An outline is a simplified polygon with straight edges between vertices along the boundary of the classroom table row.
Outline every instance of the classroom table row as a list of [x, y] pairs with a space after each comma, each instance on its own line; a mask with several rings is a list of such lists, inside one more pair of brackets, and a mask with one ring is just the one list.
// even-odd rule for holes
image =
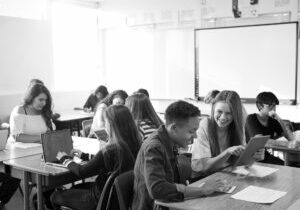
[[[278, 170], [273, 173], [264, 177], [257, 177], [250, 175], [242, 175], [226, 171], [217, 172], [207, 177], [192, 184], [194, 186], [199, 186], [203, 183], [212, 180], [218, 179], [225, 180], [231, 185], [236, 187], [232, 193], [217, 193], [212, 196], [210, 196], [192, 199], [187, 199], [183, 202], [165, 203], [167, 202], [156, 201], [156, 204], [168, 207], [171, 209], [184, 210], [197, 210], [201, 209], [212, 210], [226, 209], [237, 210], [254, 210], [252, 209], [261, 210], [284, 210], [295, 204], [300, 197], [300, 188], [298, 187], [300, 184], [300, 169], [291, 167], [268, 164], [256, 164], [258, 165], [272, 168]], [[250, 186], [264, 188], [283, 192], [287, 192], [284, 196], [280, 198], [273, 203], [256, 203], [232, 198], [232, 195], [243, 190]], [[266, 195], [260, 194], [261, 198]]]
[[[61, 186], [62, 185], [74, 182], [79, 179], [66, 168], [48, 165], [42, 159], [42, 148], [40, 144], [27, 144], [16, 142], [18, 143], [9, 143], [4, 151], [0, 151], [1, 171], [9, 171], [13, 177], [19, 178], [23, 180], [24, 186], [24, 210], [29, 210], [29, 188], [30, 184], [36, 184], [37, 188], [37, 192], [38, 210], [43, 210], [43, 197], [42, 195], [43, 189], [49, 189]], [[74, 149], [75, 148], [91, 154], [96, 154], [106, 143], [95, 139], [86, 138], [80, 137], [76, 137], [72, 136]]]
[[[300, 181], [298, 178], [300, 175], [300, 169], [296, 168], [268, 165], [280, 169], [275, 173], [263, 178], [259, 178], [244, 176], [240, 176], [226, 172], [219, 172], [210, 176], [198, 182], [205, 182], [205, 180], [219, 178], [223, 180], [227, 180], [238, 188], [235, 190], [238, 191], [249, 185], [255, 185], [288, 192], [287, 195], [270, 205], [255, 204], [247, 202], [243, 202], [232, 199], [226, 194], [219, 195], [209, 198], [211, 197], [188, 200], [181, 203], [173, 203], [161, 204], [177, 209], [187, 209], [186, 207], [193, 209], [198, 209], [202, 206], [206, 209], [217, 209], [225, 205], [233, 209], [253, 209], [253, 207], [260, 209], [284, 209], [297, 200], [300, 196], [300, 188], [294, 186], [300, 185]], [[41, 145], [13, 143], [15, 144], [8, 144], [6, 150], [0, 152], [0, 161], [2, 162], [1, 167], [8, 166], [12, 176], [22, 179], [24, 184], [24, 209], [29, 210], [29, 184], [34, 182], [37, 186], [38, 210], [43, 209], [42, 190], [46, 188], [53, 188], [76, 181], [79, 179], [66, 168], [51, 166], [44, 163], [41, 157], [42, 153]], [[73, 147], [92, 154], [95, 154], [105, 143], [98, 140], [80, 137], [72, 137], [73, 141]], [[289, 148], [294, 152], [300, 152], [295, 148]]]

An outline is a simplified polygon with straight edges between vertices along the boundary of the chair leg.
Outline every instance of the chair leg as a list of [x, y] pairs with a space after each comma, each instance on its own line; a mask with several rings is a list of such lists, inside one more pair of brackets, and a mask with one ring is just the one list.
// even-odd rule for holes
[[21, 186], [20, 184], [18, 188], [22, 197], [23, 198], [24, 198], [24, 194]]

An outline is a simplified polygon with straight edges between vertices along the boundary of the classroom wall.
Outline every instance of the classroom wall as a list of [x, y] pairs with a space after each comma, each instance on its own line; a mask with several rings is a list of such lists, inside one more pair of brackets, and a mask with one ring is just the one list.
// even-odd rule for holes
[[[99, 28], [103, 29], [100, 37], [103, 45], [107, 44], [105, 36], [111, 35], [113, 30], [124, 28], [132, 33], [136, 32], [145, 33], [155, 40], [156, 48], [153, 52], [156, 56], [153, 60], [156, 71], [175, 69], [174, 74], [177, 70], [183, 79], [185, 71], [193, 77], [193, 53], [180, 52], [180, 50], [191, 50], [194, 41], [190, 35], [195, 27], [212, 27], [237, 24], [250, 24], [256, 22], [284, 21], [286, 16], [275, 15], [284, 12], [284, 8], [287, 12], [291, 7], [298, 9], [298, 0], [274, 0], [258, 1], [264, 3], [262, 8], [267, 15], [254, 18], [236, 19], [228, 18], [226, 14], [231, 14], [231, 0], [225, 0], [221, 2], [217, 0], [206, 1], [198, 0], [117, 0], [105, 0], [99, 4], [99, 13], [106, 13], [110, 16], [116, 18], [101, 20]], [[44, 7], [42, 12], [36, 9], [33, 17], [29, 15], [34, 13], [27, 13], [27, 17], [22, 17], [24, 11], [28, 11], [24, 6], [23, 0], [6, 0], [0, 9], [0, 50], [0, 120], [8, 116], [12, 108], [21, 101], [29, 80], [34, 77], [42, 78], [51, 91], [54, 87], [52, 36], [51, 25], [44, 13]], [[60, 110], [82, 105], [90, 91], [84, 90], [70, 91], [53, 91], [53, 96], [56, 108]], [[106, 57], [106, 50], [101, 52], [101, 67], [104, 71], [111, 69], [113, 61], [109, 62], [113, 55]], [[179, 41], [179, 45], [175, 50], [169, 45]], [[191, 82], [181, 89], [193, 87], [193, 78], [191, 78]], [[10, 8], [14, 8], [19, 5], [18, 15], [12, 15], [16, 13]], [[9, 4], [7, 13], [3, 14], [4, 4]], [[168, 96], [177, 97], [166, 90], [164, 94]], [[171, 84], [175, 85], [174, 80], [181, 79], [175, 76]], [[290, 16], [295, 19], [295, 9]], [[104, 74], [108, 80], [110, 74]], [[300, 85], [298, 85], [298, 93], [300, 92]], [[209, 13], [210, 18], [204, 15]], [[209, 4], [206, 9], [204, 4]], [[110, 43], [114, 42], [110, 38]], [[29, 0], [33, 2], [38, 0]], [[300, 84], [300, 78], [297, 83]]]
[[[242, 13], [242, 18], [234, 18], [232, 11], [232, 1], [228, 0], [220, 1], [216, 0], [204, 1], [190, 1], [185, 5], [180, 1], [165, 1], [161, 4], [154, 0], [150, 1], [131, 1], [113, 0], [111, 1], [105, 1], [99, 5], [102, 12], [114, 13], [120, 15], [119, 20], [105, 26], [103, 32], [112, 34], [124, 43], [130, 43], [131, 39], [124, 38], [121, 31], [129, 30], [136, 34], [145, 34], [148, 36], [156, 38], [159, 32], [166, 31], [174, 34], [178, 31], [182, 30], [186, 34], [191, 33], [194, 28], [213, 27], [218, 27], [255, 24], [274, 23], [298, 20], [299, 0], [293, 0], [288, 1], [282, 0], [271, 0], [259, 1], [258, 5], [251, 6], [248, 0], [239, 0], [239, 8]], [[161, 63], [168, 65], [174, 61], [187, 59], [183, 62], [186, 68], [177, 68], [176, 64], [173, 66], [179, 73], [186, 70], [187, 74], [180, 79], [176, 78], [171, 81], [178, 80], [177, 84], [183, 83], [182, 87], [193, 86], [193, 81], [189, 81], [186, 77], [195, 75], [189, 73], [194, 71], [194, 57], [193, 53], [186, 58], [186, 51], [176, 52], [178, 56], [172, 56], [172, 60], [165, 60], [165, 49], [162, 43], [157, 48], [153, 50], [156, 54], [162, 55], [154, 62], [158, 67], [159, 71], [168, 74], [167, 69], [157, 65]], [[193, 48], [194, 40], [186, 35], [182, 42]], [[104, 59], [107, 64], [104, 68], [111, 70], [112, 67], [109, 54], [105, 53], [107, 57]], [[298, 93], [297, 100], [300, 101], [300, 76], [297, 77], [298, 85], [297, 89]], [[129, 55], [127, 54], [120, 59], [130, 60]], [[170, 97], [170, 95], [163, 94], [164, 89], [160, 88], [160, 94]], [[185, 96], [189, 98], [192, 94], [187, 91]], [[132, 64], [139, 66], [140, 59]], [[114, 28], [119, 28], [119, 31], [114, 34]], [[170, 15], [167, 17], [161, 17], [166, 13]], [[117, 53], [113, 59], [119, 58]], [[143, 61], [143, 55], [140, 55], [141, 61]], [[176, 85], [174, 85], [175, 91], [176, 92]], [[122, 22], [122, 18], [126, 20]], [[147, 49], [147, 41], [145, 49]], [[144, 68], [150, 67], [146, 65]], [[154, 88], [150, 90], [156, 91]], [[118, 33], [121, 34], [118, 38]], [[144, 66], [140, 65], [141, 69]], [[195, 91], [192, 88], [191, 92]], [[135, 42], [140, 41], [136, 39]], [[167, 75], [171, 77], [174, 75]], [[159, 81], [157, 85], [159, 87]], [[145, 50], [147, 52], [150, 50]]]
[[[22, 101], [30, 79], [35, 78], [41, 79], [50, 90], [53, 98], [55, 111], [71, 109], [74, 107], [82, 107], [89, 94], [98, 84], [96, 74], [88, 81], [90, 86], [86, 87], [76, 80], [72, 79], [72, 76], [87, 78], [85, 73], [89, 73], [88, 69], [84, 72], [77, 72], [71, 71], [71, 74], [63, 77], [58, 83], [55, 79], [60, 72], [54, 71], [53, 44], [53, 35], [51, 18], [50, 5], [46, 8], [47, 4], [41, 4], [47, 0], [29, 0], [24, 3], [23, 0], [8, 0], [6, 1], [1, 1], [0, 14], [0, 107], [0, 122], [7, 122], [10, 113], [14, 106], [20, 104]], [[77, 89], [69, 92], [70, 82], [74, 82]], [[64, 57], [72, 61], [65, 51]], [[83, 49], [81, 53], [87, 53]], [[77, 36], [70, 41], [74, 41]], [[72, 64], [67, 67], [71, 68]]]

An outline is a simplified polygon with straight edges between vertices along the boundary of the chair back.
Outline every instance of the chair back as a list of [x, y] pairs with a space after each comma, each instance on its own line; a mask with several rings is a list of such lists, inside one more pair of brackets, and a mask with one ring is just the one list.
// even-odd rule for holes
[[106, 181], [106, 182], [101, 193], [100, 198], [98, 202], [96, 210], [105, 210], [109, 209], [110, 202], [111, 190], [115, 179], [118, 175], [120, 173], [116, 171], [111, 174]]
[[82, 123], [83, 136], [86, 137], [88, 137], [90, 132], [91, 127], [93, 120], [91, 119], [87, 120], [83, 120]]
[[123, 173], [115, 178], [114, 183], [114, 188], [115, 188], [120, 210], [128, 210], [130, 207], [132, 202], [133, 196], [134, 175], [133, 170], [132, 170], [124, 173]]

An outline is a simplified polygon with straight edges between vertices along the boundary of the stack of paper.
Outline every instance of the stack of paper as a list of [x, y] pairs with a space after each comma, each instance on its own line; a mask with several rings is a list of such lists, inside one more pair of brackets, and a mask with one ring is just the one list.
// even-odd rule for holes
[[252, 202], [259, 203], [263, 203], [265, 204], [274, 202], [285, 195], [286, 195], [287, 192], [280, 191], [264, 188], [253, 186], [249, 185], [251, 186], [249, 186], [243, 190], [231, 196], [231, 198]]

